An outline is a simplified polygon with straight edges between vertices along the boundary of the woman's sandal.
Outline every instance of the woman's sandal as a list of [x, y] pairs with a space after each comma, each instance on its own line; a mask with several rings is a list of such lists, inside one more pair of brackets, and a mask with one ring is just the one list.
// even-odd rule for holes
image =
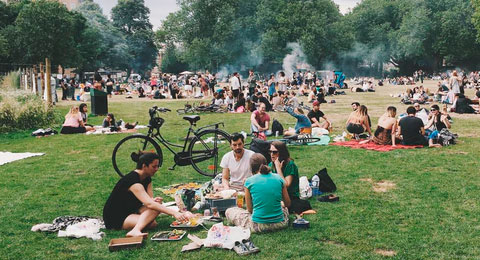
[[326, 195], [318, 198], [318, 201], [323, 202], [335, 202], [339, 201], [339, 197], [333, 194], [329, 194], [331, 195]]

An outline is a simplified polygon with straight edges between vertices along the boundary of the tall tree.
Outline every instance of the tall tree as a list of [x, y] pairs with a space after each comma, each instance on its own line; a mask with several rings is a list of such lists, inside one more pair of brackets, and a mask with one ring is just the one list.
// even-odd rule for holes
[[119, 30], [125, 33], [128, 47], [128, 52], [132, 58], [128, 67], [133, 70], [142, 74], [154, 66], [158, 51], [155, 42], [155, 35], [152, 29], [152, 25], [149, 21], [149, 10], [145, 5], [143, 0], [119, 0], [118, 4], [112, 9], [112, 13], [113, 25]]

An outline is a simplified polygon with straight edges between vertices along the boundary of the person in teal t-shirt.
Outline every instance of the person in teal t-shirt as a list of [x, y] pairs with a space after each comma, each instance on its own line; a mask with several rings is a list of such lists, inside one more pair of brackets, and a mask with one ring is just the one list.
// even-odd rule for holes
[[272, 173], [275, 173], [284, 180], [288, 191], [289, 197], [291, 201], [291, 205], [289, 208], [290, 212], [294, 212], [299, 214], [307, 210], [312, 209], [310, 204], [308, 201], [300, 199], [299, 184], [299, 177], [298, 168], [294, 161], [291, 158], [288, 150], [286, 144], [280, 141], [273, 141], [270, 150], [272, 161], [268, 166], [272, 169]]
[[[250, 164], [253, 175], [246, 180], [245, 185], [245, 199], [247, 210], [235, 207], [227, 209], [225, 214], [228, 220], [235, 225], [250, 229], [253, 232], [260, 232], [278, 230], [288, 226], [288, 210], [286, 207], [290, 206], [290, 201], [285, 182], [279, 175], [271, 173], [265, 158], [262, 154], [256, 153], [250, 158]], [[282, 204], [282, 200], [285, 206], [284, 208]]]

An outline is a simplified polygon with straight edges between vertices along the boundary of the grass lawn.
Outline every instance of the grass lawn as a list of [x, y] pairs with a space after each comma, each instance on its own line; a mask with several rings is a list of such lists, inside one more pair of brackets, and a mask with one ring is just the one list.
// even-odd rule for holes
[[[436, 149], [397, 150], [385, 153], [332, 146], [306, 147], [291, 147], [290, 151], [302, 175], [311, 176], [325, 166], [337, 185], [340, 203], [326, 204], [310, 200], [317, 214], [305, 217], [311, 222], [311, 229], [298, 231], [291, 228], [273, 233], [252, 235], [252, 240], [262, 251], [252, 258], [273, 259], [385, 259], [380, 250], [394, 251], [393, 259], [480, 259], [480, 206], [478, 202], [480, 191], [479, 134], [480, 116], [452, 115], [454, 123], [451, 131], [461, 135], [457, 145]], [[39, 223], [49, 223], [56, 217], [64, 215], [78, 215], [101, 216], [104, 203], [119, 177], [111, 166], [111, 154], [115, 144], [127, 134], [101, 135], [60, 135], [37, 139], [29, 136], [30, 132], [0, 134], [0, 151], [21, 152], [44, 152], [44, 156], [26, 159], [0, 166], [0, 259], [225, 259], [240, 258], [232, 251], [204, 248], [199, 251], [182, 254], [179, 249], [190, 241], [185, 238], [179, 242], [156, 243], [148, 240], [142, 249], [109, 253], [108, 240], [124, 236], [126, 231], [106, 231], [106, 237], [100, 240], [57, 238], [56, 234], [36, 233], [29, 231], [32, 226]], [[399, 98], [391, 98], [389, 94], [402, 92], [406, 87], [387, 87], [380, 87], [376, 93], [349, 93], [345, 96], [333, 96], [337, 103], [322, 105], [321, 109], [334, 124], [334, 134], [341, 133], [351, 108], [350, 103], [354, 101], [367, 105], [374, 125], [388, 105], [395, 105], [401, 114], [407, 107], [399, 103]], [[175, 109], [183, 107], [184, 101], [151, 101], [125, 100], [122, 95], [109, 102], [109, 111], [127, 121], [148, 124], [148, 107], [157, 105]], [[171, 154], [163, 148], [165, 158], [162, 166], [153, 179], [154, 188], [182, 182], [209, 180], [188, 167], [177, 167], [174, 172], [166, 169], [174, 163]], [[225, 129], [230, 133], [249, 129], [249, 114], [202, 114], [199, 125], [222, 121], [226, 123]], [[162, 128], [164, 135], [170, 140], [176, 141], [186, 133], [188, 123], [172, 112], [165, 115], [166, 122]], [[372, 184], [380, 181], [392, 181], [396, 186], [386, 192], [375, 192]], [[295, 122], [293, 118], [283, 112], [270, 114], [287, 126]], [[159, 226], [156, 230], [168, 230], [173, 217], [158, 217]], [[71, 103], [62, 101], [57, 107], [64, 115]], [[103, 117], [91, 117], [90, 123], [101, 124]], [[192, 232], [201, 238], [206, 238], [206, 231], [199, 230]], [[433, 90], [435, 82], [427, 82], [426, 86]], [[472, 89], [466, 92], [472, 97]]]

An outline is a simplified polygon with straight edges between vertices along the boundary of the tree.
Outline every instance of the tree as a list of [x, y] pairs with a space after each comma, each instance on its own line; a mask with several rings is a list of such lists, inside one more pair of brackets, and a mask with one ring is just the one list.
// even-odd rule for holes
[[85, 45], [78, 46], [84, 51], [84, 55], [91, 57], [91, 60], [86, 64], [85, 70], [89, 70], [92, 71], [98, 68], [103, 67], [114, 69], [127, 69], [132, 58], [129, 52], [125, 36], [116, 28], [112, 24], [103, 13], [100, 6], [92, 0], [86, 0], [75, 10], [87, 19], [88, 28], [84, 33]]
[[49, 58], [53, 64], [68, 64], [72, 57], [76, 57], [76, 51], [74, 39], [74, 18], [64, 5], [57, 2], [42, 0], [38, 0], [25, 5], [20, 11], [15, 23], [15, 43], [17, 50], [21, 51], [24, 55], [17, 57], [21, 62], [35, 64], [40, 62], [44, 62], [45, 58]]
[[157, 47], [155, 44], [155, 35], [152, 29], [152, 25], [149, 21], [149, 10], [145, 5], [143, 0], [119, 0], [118, 4], [112, 9], [113, 26], [125, 34], [128, 51], [131, 60], [128, 64], [128, 68], [142, 74], [153, 67], [158, 53]]

